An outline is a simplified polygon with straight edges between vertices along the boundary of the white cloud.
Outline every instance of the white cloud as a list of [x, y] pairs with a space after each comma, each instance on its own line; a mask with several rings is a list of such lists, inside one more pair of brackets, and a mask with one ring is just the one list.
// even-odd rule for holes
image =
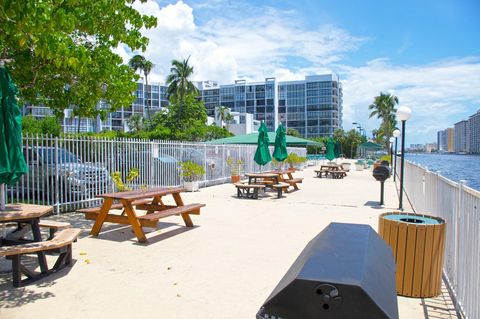
[[[189, 56], [195, 71], [194, 80], [214, 80], [220, 83], [231, 83], [235, 80], [259, 81], [272, 76], [281, 81], [302, 79], [309, 74], [340, 73], [344, 89], [344, 127], [349, 130], [352, 122], [359, 122], [369, 131], [377, 126], [379, 122], [368, 118], [368, 106], [379, 92], [394, 92], [399, 98], [401, 104], [412, 106], [413, 116], [409, 124], [410, 142], [427, 142], [435, 139], [435, 132], [474, 112], [480, 106], [480, 58], [460, 58], [438, 61], [429, 65], [403, 66], [393, 65], [388, 58], [378, 58], [357, 67], [342, 64], [343, 57], [355, 50], [365, 42], [368, 38], [354, 36], [345, 30], [318, 21], [318, 28], [307, 28], [294, 11], [283, 11], [268, 7], [253, 7], [241, 2], [232, 4], [221, 0], [208, 0], [191, 6], [181, 1], [162, 6], [152, 0], [142, 4], [135, 2], [134, 6], [143, 13], [156, 16], [159, 24], [154, 30], [145, 30], [144, 34], [150, 38], [150, 43], [144, 55], [156, 65], [149, 79], [162, 83], [168, 75], [172, 59], [183, 59]], [[119, 47], [116, 51], [127, 61], [134, 53]], [[406, 38], [399, 50], [406, 50], [410, 44]]]
[[369, 131], [378, 125], [378, 121], [368, 118], [368, 106], [381, 91], [386, 92], [390, 90], [398, 97], [401, 105], [409, 106], [412, 110], [413, 116], [408, 122], [410, 135], [409, 141], [423, 143], [435, 140], [437, 131], [445, 128], [473, 113], [480, 104], [480, 76], [480, 58], [464, 58], [439, 61], [428, 65], [412, 66], [395, 66], [385, 59], [374, 60], [361, 67], [343, 67], [344, 81], [344, 122], [346, 127], [351, 127], [350, 122], [360, 122]]

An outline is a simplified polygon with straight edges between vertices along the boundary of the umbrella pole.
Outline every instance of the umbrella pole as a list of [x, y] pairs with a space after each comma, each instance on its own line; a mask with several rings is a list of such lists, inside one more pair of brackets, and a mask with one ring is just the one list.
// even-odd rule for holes
[[5, 209], [5, 184], [0, 184], [0, 211], [6, 210]]

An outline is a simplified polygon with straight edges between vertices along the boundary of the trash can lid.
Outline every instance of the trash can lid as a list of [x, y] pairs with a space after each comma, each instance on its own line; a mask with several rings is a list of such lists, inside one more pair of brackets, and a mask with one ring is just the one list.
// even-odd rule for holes
[[425, 217], [420, 215], [404, 214], [389, 214], [389, 215], [382, 216], [386, 219], [392, 220], [400, 222], [410, 223], [417, 224], [430, 224], [428, 225], [436, 224], [440, 224], [440, 221], [436, 219], [429, 217]]

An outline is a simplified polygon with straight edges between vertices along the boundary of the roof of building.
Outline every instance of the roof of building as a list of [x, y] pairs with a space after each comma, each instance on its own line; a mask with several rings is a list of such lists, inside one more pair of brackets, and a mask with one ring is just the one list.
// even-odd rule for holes
[[[206, 143], [213, 144], [257, 144], [258, 138], [258, 133], [250, 133], [252, 134], [238, 135], [231, 137], [225, 138], [209, 141]], [[287, 146], [323, 146], [323, 144], [321, 143], [306, 139], [291, 136], [287, 135], [286, 138]], [[276, 133], [270, 131], [268, 134], [271, 146], [275, 143]]]

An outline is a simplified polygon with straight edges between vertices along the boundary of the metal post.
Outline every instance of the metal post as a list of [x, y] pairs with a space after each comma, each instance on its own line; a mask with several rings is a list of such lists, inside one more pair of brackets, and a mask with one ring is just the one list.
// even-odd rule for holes
[[383, 206], [384, 204], [384, 181], [381, 181], [381, 189], [380, 204], [378, 205]]
[[401, 150], [401, 162], [400, 181], [400, 185], [399, 204], [399, 210], [403, 210], [403, 193], [404, 173], [404, 161], [405, 141], [405, 121], [402, 121], [402, 131]]
[[5, 188], [5, 184], [0, 184], [0, 209], [1, 211], [5, 210], [5, 204], [6, 200], [5, 195], [6, 195]]
[[397, 166], [397, 145], [398, 139], [399, 138], [395, 137], [395, 149], [394, 166], [394, 176], [393, 181], [395, 182], [396, 180], [397, 171], [396, 173]]
[[390, 149], [390, 167], [392, 167], [393, 161], [393, 144], [391, 143], [389, 143]]

